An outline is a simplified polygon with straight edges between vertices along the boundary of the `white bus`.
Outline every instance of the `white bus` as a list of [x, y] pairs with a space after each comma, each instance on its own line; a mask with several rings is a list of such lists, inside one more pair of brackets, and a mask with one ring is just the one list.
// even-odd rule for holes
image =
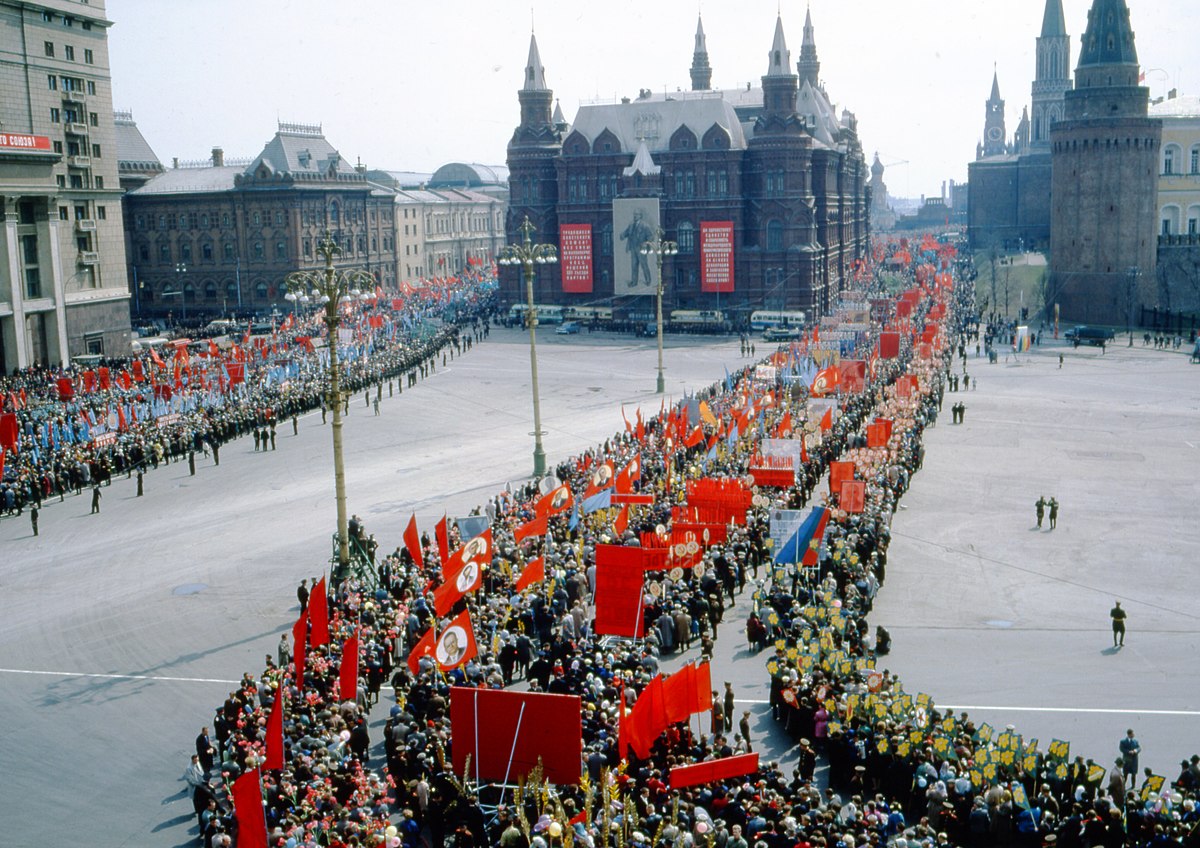
[[802, 311], [756, 310], [750, 315], [750, 324], [752, 331], [759, 332], [775, 327], [800, 328], [806, 324], [806, 314]]
[[585, 323], [611, 324], [614, 310], [610, 307], [575, 306], [565, 307], [565, 319]]
[[[534, 304], [534, 308], [539, 324], [562, 324], [565, 318], [567, 308], [562, 306]], [[528, 310], [528, 304], [518, 303], [511, 305], [508, 316], [508, 323], [512, 326], [523, 326]]]

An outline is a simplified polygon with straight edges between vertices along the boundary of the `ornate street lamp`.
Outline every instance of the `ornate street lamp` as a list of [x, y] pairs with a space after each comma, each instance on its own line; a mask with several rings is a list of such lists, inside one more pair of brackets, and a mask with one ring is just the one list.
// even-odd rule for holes
[[640, 248], [641, 254], [646, 256], [655, 255], [657, 262], [658, 273], [657, 296], [657, 337], [658, 355], [657, 378], [657, 393], [661, 394], [665, 392], [665, 383], [663, 369], [663, 296], [664, 290], [663, 267], [664, 258], [677, 255], [680, 249], [677, 242], [663, 239], [664, 231], [659, 228], [653, 241], [646, 241]]
[[376, 282], [372, 275], [360, 269], [335, 269], [334, 258], [343, 252], [327, 231], [317, 245], [317, 253], [325, 259], [324, 268], [293, 272], [284, 281], [288, 292], [285, 298], [295, 303], [312, 303], [324, 307], [323, 320], [328, 331], [328, 389], [324, 401], [332, 409], [332, 424], [337, 520], [337, 557], [340, 576], [345, 576], [350, 561], [347, 518], [342, 433], [342, 411], [345, 400], [340, 386], [340, 366], [338, 360], [338, 332], [344, 308], [355, 302], [369, 299]]
[[555, 246], [550, 244], [533, 244], [531, 236], [535, 229], [527, 215], [519, 228], [523, 236], [522, 243], [503, 245], [498, 254], [498, 264], [508, 266], [520, 266], [523, 270], [527, 300], [526, 322], [529, 332], [533, 402], [535, 447], [534, 452], [534, 476], [539, 478], [545, 473], [546, 463], [542, 440], [543, 432], [541, 427], [536, 348], [536, 328], [538, 324], [535, 308], [533, 285], [535, 265], [556, 264], [558, 260]]
[[188, 266], [185, 261], [175, 264], [175, 270], [177, 277], [177, 283], [180, 294], [182, 306], [182, 322], [186, 325], [187, 313], [187, 292], [183, 281], [188, 270]]

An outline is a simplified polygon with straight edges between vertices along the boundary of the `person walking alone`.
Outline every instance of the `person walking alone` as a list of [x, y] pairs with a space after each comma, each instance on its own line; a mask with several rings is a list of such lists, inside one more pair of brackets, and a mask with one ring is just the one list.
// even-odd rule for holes
[[32, 505], [29, 512], [33, 535], [36, 537], [39, 535], [39, 511], [37, 505]]
[[100, 502], [102, 495], [99, 485], [95, 485], [92, 493], [91, 514], [100, 514]]
[[1110, 612], [1110, 618], [1112, 623], [1113, 641], [1113, 647], [1119, 647], [1123, 646], [1125, 631], [1126, 612], [1123, 610], [1119, 601], [1115, 601], [1115, 606]]
[[1042, 528], [1045, 510], [1046, 502], [1043, 496], [1040, 496], [1038, 500], [1035, 503], [1036, 519], [1038, 529]]
[[1052, 530], [1056, 528], [1057, 517], [1058, 517], [1059, 504], [1053, 496], [1048, 502], [1049, 512], [1049, 516], [1048, 514], [1050, 529]]
[[1128, 729], [1126, 736], [1119, 744], [1123, 763], [1122, 767], [1124, 776], [1129, 782], [1131, 788], [1135, 788], [1138, 771], [1138, 759], [1140, 752], [1140, 744], [1135, 737], [1133, 729]]

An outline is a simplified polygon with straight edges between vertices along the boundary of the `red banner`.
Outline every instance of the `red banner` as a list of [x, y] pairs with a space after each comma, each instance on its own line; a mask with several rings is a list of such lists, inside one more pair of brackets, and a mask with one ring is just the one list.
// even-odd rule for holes
[[839, 504], [840, 508], [849, 513], [857, 514], [863, 511], [865, 504], [865, 485], [864, 481], [848, 480], [843, 480], [840, 485]]
[[888, 359], [896, 358], [899, 354], [900, 344], [900, 337], [898, 332], [884, 332], [880, 334], [879, 343], [879, 358]]
[[592, 235], [591, 224], [561, 224], [560, 229], [560, 259], [564, 293], [589, 293], [593, 292]]
[[50, 151], [52, 147], [50, 138], [45, 136], [11, 133], [0, 133], [0, 148], [37, 151]]
[[612, 545], [596, 545], [595, 632], [599, 635], [626, 636], [640, 638], [644, 632], [642, 601], [644, 572], [643, 553], [641, 548]]
[[710, 783], [732, 777], [738, 777], [754, 773], [758, 770], [758, 753], [751, 753], [689, 765], [672, 767], [669, 780], [672, 790], [691, 786]]
[[469, 777], [487, 781], [507, 781], [513, 783], [527, 775], [541, 760], [545, 777], [555, 784], [579, 784], [582, 749], [581, 722], [581, 699], [576, 696], [452, 687], [450, 709], [454, 772], [465, 774], [467, 755], [471, 757]]
[[735, 291], [734, 270], [734, 225], [730, 220], [720, 222], [701, 222], [700, 229], [701, 273], [701, 291], [705, 293], [731, 293]]
[[831, 493], [839, 492], [842, 481], [847, 480], [853, 480], [854, 476], [854, 463], [849, 461], [837, 461], [830, 463], [829, 470], [829, 478]]

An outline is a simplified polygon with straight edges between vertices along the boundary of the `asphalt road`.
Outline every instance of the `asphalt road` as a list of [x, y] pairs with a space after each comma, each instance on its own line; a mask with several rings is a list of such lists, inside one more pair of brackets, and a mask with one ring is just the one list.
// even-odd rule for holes
[[[981, 719], [1032, 735], [1070, 739], [1074, 750], [1108, 764], [1125, 727], [1135, 727], [1143, 744], [1143, 763], [1172, 779], [1171, 764], [1200, 746], [1196, 676], [1198, 594], [1194, 584], [1200, 431], [1195, 427], [1200, 371], [1180, 355], [1138, 350], [1071, 351], [1061, 372], [1055, 351], [1040, 350], [1017, 364], [968, 364], [981, 389], [947, 398], [968, 403], [965, 425], [940, 424], [927, 434], [927, 457], [896, 517], [887, 581], [873, 616], [896, 637], [888, 662], [912, 692], [929, 691], [940, 704], [966, 705]], [[203, 460], [193, 478], [182, 463], [146, 475], [146, 496], [137, 500], [131, 480], [105, 488], [101, 516], [90, 516], [87, 496], [46, 505], [36, 540], [25, 517], [0, 520], [0, 710], [10, 717], [0, 734], [0, 810], [5, 810], [2, 844], [30, 845], [82, 831], [95, 846], [194, 845], [193, 816], [180, 779], [196, 734], [244, 671], [258, 672], [296, 616], [295, 585], [325, 568], [334, 521], [329, 430], [313, 414], [301, 420], [298, 438], [283, 424], [275, 453], [255, 454], [250, 439], [225, 447], [220, 469]], [[384, 401], [378, 418], [356, 397], [346, 427], [349, 507], [390, 550], [414, 510], [422, 528], [468, 510], [533, 467], [528, 349], [521, 331], [493, 331], [490, 339], [409, 391]], [[600, 442], [621, 427], [620, 407], [656, 412], [654, 343], [599, 335], [560, 336], [538, 335], [545, 447], [551, 464]], [[766, 713], [765, 671], [739, 635], [749, 594], [725, 617], [714, 663], [713, 684], [732, 682], [768, 758], [787, 757]], [[670, 395], [709, 384], [740, 363], [737, 342], [668, 337], [667, 373]], [[1131, 615], [1126, 648], [1113, 654], [1106, 613], [1118, 597]], [[1057, 531], [1035, 531], [1032, 504], [1042, 493], [1064, 504]]]

